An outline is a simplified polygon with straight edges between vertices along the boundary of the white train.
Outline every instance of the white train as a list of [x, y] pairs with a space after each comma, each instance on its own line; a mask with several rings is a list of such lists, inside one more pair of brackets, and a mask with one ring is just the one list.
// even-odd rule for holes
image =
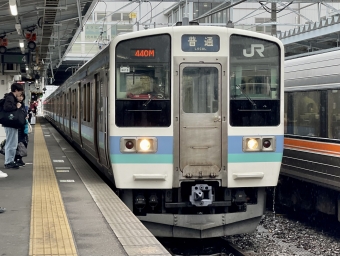
[[188, 26], [178, 26], [129, 33], [116, 36], [109, 45], [82, 67], [44, 102], [44, 115], [112, 181], [120, 197], [125, 203], [156, 236], [202, 238], [230, 235], [255, 231], [265, 208], [265, 187], [277, 185], [283, 151], [283, 133], [284, 129], [283, 108], [283, 44], [274, 37], [247, 31], [220, 27]]

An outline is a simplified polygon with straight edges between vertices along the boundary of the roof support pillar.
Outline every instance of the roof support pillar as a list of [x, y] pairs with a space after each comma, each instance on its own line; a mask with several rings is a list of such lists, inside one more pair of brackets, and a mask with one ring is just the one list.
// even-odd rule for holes
[[57, 29], [58, 39], [58, 49], [59, 57], [59, 61], [61, 61], [61, 55], [60, 40], [60, 28], [58, 25]]

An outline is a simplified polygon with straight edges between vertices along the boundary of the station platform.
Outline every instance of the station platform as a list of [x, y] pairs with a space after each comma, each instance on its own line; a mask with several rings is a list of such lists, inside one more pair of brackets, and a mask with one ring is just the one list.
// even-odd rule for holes
[[[49, 122], [42, 117], [37, 117], [37, 123], [33, 126], [33, 132], [29, 135], [28, 156], [22, 159], [27, 165], [18, 169], [3, 169], [4, 156], [0, 154], [0, 169], [8, 174], [8, 178], [0, 178], [0, 207], [6, 207], [6, 212], [0, 214], [0, 256], [46, 256], [51, 255], [74, 256], [78, 255], [87, 256], [160, 255], [171, 255], [121, 201], [113, 191]], [[3, 128], [0, 126], [0, 140], [5, 138]]]

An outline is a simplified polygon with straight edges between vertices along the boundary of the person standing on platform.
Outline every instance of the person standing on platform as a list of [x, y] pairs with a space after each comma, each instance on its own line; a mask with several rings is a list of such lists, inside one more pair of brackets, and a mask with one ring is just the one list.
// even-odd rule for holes
[[[14, 158], [16, 154], [16, 150], [18, 145], [18, 129], [4, 126], [5, 131], [6, 135], [5, 154], [5, 168], [9, 168], [18, 169], [19, 165], [14, 161]], [[22, 104], [18, 102], [16, 97], [22, 94], [24, 90], [22, 84], [17, 83], [13, 83], [11, 86], [11, 92], [6, 94], [5, 94], [4, 98], [5, 100], [3, 106], [3, 110], [7, 112], [10, 112], [15, 110], [21, 107]]]
[[[25, 96], [22, 92], [22, 94], [16, 97], [18, 101], [18, 102], [22, 104], [20, 108], [24, 113], [25, 111], [26, 118], [26, 122], [23, 126], [18, 128], [18, 148], [19, 149], [19, 143], [23, 143], [27, 151], [28, 139], [28, 116], [25, 105], [24, 106]], [[22, 159], [22, 157], [24, 156], [20, 155], [20, 151], [18, 150], [17, 151], [15, 157], [15, 162], [20, 166], [25, 166], [25, 164]]]

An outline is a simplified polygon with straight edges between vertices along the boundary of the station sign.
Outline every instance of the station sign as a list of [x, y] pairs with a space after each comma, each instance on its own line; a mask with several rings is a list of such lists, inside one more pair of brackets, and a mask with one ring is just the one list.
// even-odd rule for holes
[[23, 64], [27, 64], [29, 59], [28, 58], [28, 54], [4, 54], [2, 58], [2, 63], [8, 63]]

